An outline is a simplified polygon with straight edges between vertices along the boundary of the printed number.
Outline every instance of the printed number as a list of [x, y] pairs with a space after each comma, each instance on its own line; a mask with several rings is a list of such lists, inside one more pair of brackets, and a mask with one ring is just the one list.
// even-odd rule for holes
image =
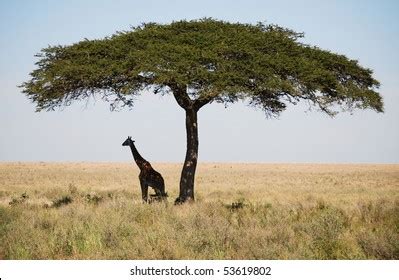
[[266, 274], [264, 275], [271, 275], [270, 271], [271, 273], [271, 268], [269, 267], [264, 268], [266, 269]]
[[259, 275], [271, 275], [271, 267], [224, 267], [224, 275], [244, 275], [242, 276], [252, 275], [256, 276]]

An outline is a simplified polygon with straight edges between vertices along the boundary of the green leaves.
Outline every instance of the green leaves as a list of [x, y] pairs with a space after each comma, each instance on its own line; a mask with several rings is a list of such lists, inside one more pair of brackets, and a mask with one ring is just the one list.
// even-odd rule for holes
[[372, 70], [361, 67], [357, 62], [346, 57], [303, 44], [296, 40], [304, 35], [275, 25], [232, 23], [205, 18], [200, 20], [174, 22], [167, 25], [148, 23], [100, 40], [85, 40], [69, 46], [51, 46], [42, 50], [38, 55], [37, 69], [31, 73], [31, 80], [21, 85], [23, 91], [36, 105], [38, 110], [51, 110], [58, 106], [69, 105], [71, 101], [98, 96], [111, 102], [113, 108], [133, 105], [133, 96], [139, 94], [145, 88], [155, 88], [166, 94], [178, 87], [179, 94], [184, 94], [200, 107], [212, 101], [228, 103], [243, 99], [248, 100], [250, 104], [262, 108], [269, 115], [277, 115], [286, 108], [286, 103], [294, 103], [306, 99], [328, 114], [333, 115], [338, 105], [345, 109], [370, 108], [382, 113], [383, 105], [381, 97], [376, 90], [380, 84], [372, 76]]

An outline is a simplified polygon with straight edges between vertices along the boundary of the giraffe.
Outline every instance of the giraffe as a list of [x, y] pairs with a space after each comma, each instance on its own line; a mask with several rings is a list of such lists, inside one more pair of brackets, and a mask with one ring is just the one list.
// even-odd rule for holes
[[155, 197], [157, 201], [163, 199], [168, 196], [165, 191], [165, 187], [164, 180], [160, 173], [154, 170], [149, 162], [144, 159], [139, 153], [136, 148], [134, 143], [135, 141], [131, 139], [130, 135], [122, 144], [122, 146], [130, 146], [134, 159], [136, 163], [140, 170], [139, 179], [141, 187], [142, 194], [142, 198], [144, 202], [148, 202], [148, 187], [152, 187], [155, 191], [155, 195], [150, 195], [151, 197]]

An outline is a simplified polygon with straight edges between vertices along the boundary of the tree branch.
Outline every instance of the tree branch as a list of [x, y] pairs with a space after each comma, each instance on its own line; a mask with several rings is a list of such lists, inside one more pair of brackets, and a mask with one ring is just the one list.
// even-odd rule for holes
[[173, 94], [179, 106], [186, 110], [192, 108], [193, 104], [193, 102], [189, 97], [185, 89], [184, 89], [177, 84], [176, 83], [172, 83], [168, 85], [172, 90]]
[[211, 102], [214, 98], [218, 96], [219, 93], [217, 92], [211, 92], [211, 93], [201, 96], [194, 101], [193, 104], [194, 109], [197, 111], [202, 107], [207, 104]]

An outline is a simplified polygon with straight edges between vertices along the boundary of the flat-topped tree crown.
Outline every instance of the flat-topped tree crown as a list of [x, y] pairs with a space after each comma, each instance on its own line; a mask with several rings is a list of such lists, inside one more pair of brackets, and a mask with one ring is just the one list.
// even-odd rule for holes
[[[276, 116], [286, 108], [287, 104], [305, 100], [332, 117], [340, 107], [344, 110], [363, 109], [372, 109], [378, 112], [383, 112], [383, 102], [378, 92], [379, 82], [372, 77], [372, 70], [363, 67], [355, 60], [349, 59], [345, 56], [304, 44], [298, 40], [304, 35], [276, 25], [232, 23], [206, 18], [199, 20], [174, 22], [170, 24], [147, 23], [100, 40], [85, 40], [69, 46], [53, 46], [43, 49], [38, 55], [37, 69], [31, 73], [31, 80], [21, 85], [23, 91], [36, 105], [37, 110], [51, 110], [56, 107], [68, 105], [73, 101], [98, 96], [110, 102], [113, 109], [123, 106], [133, 107], [134, 97], [147, 89], [155, 93], [172, 94], [180, 106], [186, 110], [187, 150], [185, 165], [190, 165], [186, 171], [183, 166], [181, 185], [188, 183], [193, 186], [198, 144], [197, 125], [197, 111], [203, 106], [211, 102], [230, 103], [245, 99], [251, 105], [262, 108], [268, 116]], [[184, 182], [183, 177], [190, 173], [190, 183]]]
[[180, 21], [165, 25], [150, 23], [98, 40], [85, 40], [69, 46], [54, 46], [43, 49], [38, 55], [37, 69], [31, 73], [32, 79], [22, 85], [24, 91], [37, 105], [37, 110], [52, 109], [57, 106], [69, 105], [72, 100], [79, 100], [96, 94], [111, 101], [114, 107], [118, 105], [133, 105], [132, 95], [138, 95], [143, 89], [153, 86], [154, 92], [180, 91], [183, 97], [189, 96], [190, 100], [178, 99], [180, 105], [185, 107], [190, 105], [188, 101], [196, 100], [198, 107], [211, 101], [226, 102], [233, 102], [239, 99], [248, 99], [251, 104], [262, 107], [269, 114], [277, 114], [286, 108], [286, 102], [294, 102], [304, 99], [312, 102], [325, 112], [332, 113], [330, 109], [335, 105], [343, 105], [346, 109], [357, 108], [370, 108], [379, 112], [383, 110], [381, 97], [375, 90], [379, 84], [372, 76], [372, 70], [359, 66], [358, 62], [337, 54], [306, 45], [298, 41], [302, 34], [275, 25], [230, 23], [211, 19], [203, 19], [195, 21]]

